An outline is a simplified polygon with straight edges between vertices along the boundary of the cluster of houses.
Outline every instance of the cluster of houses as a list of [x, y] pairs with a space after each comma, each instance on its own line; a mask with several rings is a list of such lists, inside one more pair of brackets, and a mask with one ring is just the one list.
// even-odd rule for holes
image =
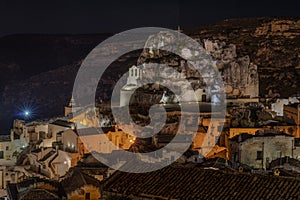
[[[40, 187], [57, 187], [45, 180], [53, 180], [62, 185], [71, 168], [79, 165], [87, 157], [93, 152], [110, 153], [115, 150], [122, 149], [129, 149], [131, 145], [135, 140], [135, 137], [126, 134], [116, 126], [112, 126], [110, 120], [106, 117], [97, 115], [102, 123], [102, 127], [96, 128], [87, 127], [97, 120], [90, 117], [93, 110], [89, 108], [76, 108], [74, 99], [72, 98], [69, 105], [65, 107], [65, 117], [52, 119], [48, 121], [37, 121], [27, 122], [23, 120], [15, 120], [10, 135], [3, 135], [0, 139], [0, 189], [7, 190], [13, 184], [18, 190], [23, 191], [22, 186], [17, 185], [25, 181], [29, 188], [37, 188], [37, 185], [43, 185]], [[94, 183], [106, 177], [106, 172], [99, 177], [94, 177]], [[75, 176], [79, 176], [83, 179], [85, 175], [74, 173]], [[72, 111], [72, 107], [75, 108], [76, 112]], [[61, 193], [57, 196], [61, 199]], [[27, 181], [28, 177], [33, 180]], [[98, 170], [94, 169], [92, 174]], [[81, 127], [77, 127], [79, 123]]]
[[[90, 113], [96, 111], [90, 108], [77, 109], [73, 114], [71, 107], [77, 107], [73, 98], [65, 109], [65, 116], [47, 121], [40, 121], [26, 122], [22, 120], [15, 120], [10, 135], [1, 137], [0, 146], [1, 167], [0, 172], [0, 187], [7, 190], [10, 199], [28, 199], [30, 195], [51, 195], [55, 199], [91, 199], [100, 198], [100, 182], [109, 177], [115, 171], [100, 163], [90, 152], [100, 152], [105, 155], [120, 150], [138, 151], [139, 146], [135, 143], [136, 138], [123, 132], [118, 126], [113, 126], [109, 119], [99, 114], [102, 128], [90, 128], [96, 121]], [[288, 104], [282, 104], [283, 114], [286, 118], [293, 120], [294, 124], [290, 125], [279, 125], [274, 120], [259, 127], [227, 127], [231, 117], [218, 118], [216, 113], [212, 113], [210, 109], [202, 111], [198, 120], [198, 130], [194, 138], [190, 150], [180, 157], [176, 162], [184, 165], [188, 163], [201, 163], [207, 159], [223, 158], [231, 170], [247, 171], [256, 172], [273, 173], [274, 169], [281, 170], [287, 166], [288, 159], [296, 161], [300, 158], [299, 123], [300, 115], [300, 104], [292, 102]], [[174, 136], [171, 132], [175, 128], [175, 123], [169, 123], [161, 130], [160, 134], [154, 135], [150, 143], [146, 144], [158, 148], [164, 147], [171, 141], [180, 145], [182, 140], [173, 140]], [[171, 164], [174, 160], [172, 152], [165, 151], [163, 159], [169, 159]], [[171, 108], [171, 114], [176, 116], [177, 111]], [[71, 187], [73, 180], [80, 181]], [[191, 135], [181, 134], [182, 139]], [[211, 120], [211, 115], [215, 115], [215, 120]], [[275, 160], [280, 160], [279, 164], [274, 164]], [[294, 167], [287, 168], [296, 172]], [[107, 142], [115, 143], [114, 147]], [[117, 159], [122, 162], [122, 157]], [[280, 117], [280, 111], [276, 114]], [[79, 123], [81, 127], [77, 128]], [[187, 132], [189, 127], [187, 123]]]
[[[189, 183], [189, 172], [204, 175], [194, 182], [200, 188], [205, 188], [199, 179], [210, 176], [223, 177], [227, 174], [210, 171], [222, 169], [215, 164], [208, 167], [209, 171], [194, 169], [199, 167], [199, 163], [206, 163], [208, 159], [224, 159], [223, 168], [230, 171], [270, 173], [277, 176], [284, 171], [293, 174], [300, 174], [300, 167], [298, 167], [300, 156], [300, 103], [298, 98], [280, 99], [272, 105], [268, 112], [273, 114], [274, 120], [268, 120], [259, 126], [241, 127], [230, 127], [231, 116], [227, 113], [225, 118], [217, 112], [213, 113], [210, 106], [203, 107], [200, 114], [189, 111], [192, 117], [183, 123], [185, 133], [181, 133], [178, 140], [174, 139], [177, 122], [166, 123], [162, 130], [151, 138], [149, 142], [137, 138], [124, 132], [107, 117], [100, 114], [99, 110], [93, 107], [81, 107], [76, 104], [73, 97], [65, 108], [65, 116], [45, 121], [37, 121], [27, 122], [23, 120], [15, 120], [9, 135], [0, 136], [0, 189], [6, 190], [8, 199], [100, 199], [129, 196], [144, 199], [158, 198], [157, 193], [151, 194], [152, 188], [148, 185], [145, 190], [140, 193], [136, 193], [134, 186], [130, 184], [130, 180], [140, 179], [149, 184], [162, 184], [159, 179], [159, 173], [166, 173], [172, 180], [175, 173], [180, 173], [173, 179], [179, 181], [176, 177], [180, 177], [181, 173], [185, 174], [182, 182]], [[156, 149], [163, 148], [171, 142], [179, 146], [191, 136], [194, 136], [190, 149], [174, 163], [186, 166], [192, 164], [193, 168], [169, 167], [153, 173], [148, 180], [148, 175], [138, 177], [121, 172], [114, 173], [114, 171], [97, 160], [92, 153], [99, 152], [104, 155], [125, 150], [136, 152], [140, 152]], [[120, 106], [129, 105], [129, 97], [132, 91], [138, 87], [138, 81], [140, 77], [140, 72], [136, 66], [131, 68], [127, 83], [122, 89], [120, 96]], [[165, 92], [160, 102], [165, 108], [169, 117], [178, 117], [181, 113], [176, 106], [176, 102], [170, 102]], [[162, 157], [156, 159], [144, 157], [147, 161], [155, 162], [167, 158], [171, 163], [175, 161], [172, 152], [165, 150]], [[188, 134], [190, 125], [197, 119], [198, 126], [197, 133], [193, 135]], [[289, 123], [282, 125], [275, 121], [276, 117], [284, 117]], [[197, 198], [206, 198], [205, 194], [196, 191]], [[120, 180], [128, 181], [128, 187], [122, 187]], [[160, 196], [164, 198], [172, 198], [165, 191]], [[185, 198], [184, 194], [174, 194], [174, 198]], [[266, 177], [258, 177], [257, 180], [268, 181]], [[280, 179], [279, 182], [290, 183], [287, 179]], [[206, 100], [206, 99], [202, 91], [198, 96]], [[234, 174], [230, 180], [234, 182], [237, 178]], [[122, 162], [122, 157], [118, 157], [116, 162]], [[243, 179], [248, 180], [248, 175], [243, 175]], [[234, 102], [239, 107], [242, 103]], [[127, 128], [134, 128], [129, 124]], [[193, 198], [191, 195], [186, 198]]]

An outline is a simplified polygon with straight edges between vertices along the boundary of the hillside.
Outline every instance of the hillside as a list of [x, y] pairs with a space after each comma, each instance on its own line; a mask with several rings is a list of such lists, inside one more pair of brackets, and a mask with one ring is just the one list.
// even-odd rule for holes
[[[1, 103], [0, 130], [5, 131], [11, 126], [11, 119], [15, 117], [18, 111], [15, 106], [28, 102], [32, 102], [39, 107], [39, 118], [50, 117], [63, 114], [63, 106], [66, 105], [70, 97], [74, 79], [81, 62], [92, 49], [103, 40], [111, 35], [109, 34], [103, 34], [101, 35], [13, 35], [0, 38], [0, 79]], [[265, 94], [278, 93], [283, 97], [289, 96], [299, 92], [300, 80], [300, 18], [257, 18], [253, 19], [239, 19], [225, 20], [219, 23], [191, 30], [184, 30], [184, 33], [200, 41], [207, 39], [224, 41], [228, 44], [236, 44], [238, 56], [242, 56], [249, 55], [251, 61], [258, 66], [260, 85], [260, 95], [264, 96]], [[99, 93], [105, 99], [109, 98], [109, 90], [121, 74], [125, 72], [130, 65], [134, 64], [139, 56], [138, 52], [134, 52], [125, 56], [113, 63], [111, 67], [102, 78], [102, 82], [99, 87]]]
[[193, 38], [219, 40], [225, 42], [228, 44], [235, 44], [237, 49], [238, 56], [242, 56], [249, 55], [251, 61], [258, 66], [260, 82], [260, 95], [262, 96], [271, 92], [274, 93], [278, 93], [283, 97], [287, 97], [296, 93], [300, 92], [298, 88], [300, 84], [300, 18], [257, 18], [255, 19], [237, 19], [225, 20], [219, 23], [198, 29], [187, 31], [186, 33]]

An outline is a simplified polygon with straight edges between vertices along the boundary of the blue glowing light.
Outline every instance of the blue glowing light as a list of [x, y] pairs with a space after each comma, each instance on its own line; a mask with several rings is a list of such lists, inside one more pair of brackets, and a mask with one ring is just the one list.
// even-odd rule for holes
[[26, 117], [30, 116], [30, 111], [26, 110], [25, 112], [24, 110], [24, 114]]
[[35, 104], [31, 102], [32, 103], [27, 103], [23, 102], [21, 105], [17, 106], [17, 110], [19, 110], [19, 113], [18, 111], [17, 116], [21, 119], [27, 120], [34, 119], [37, 115], [38, 108]]

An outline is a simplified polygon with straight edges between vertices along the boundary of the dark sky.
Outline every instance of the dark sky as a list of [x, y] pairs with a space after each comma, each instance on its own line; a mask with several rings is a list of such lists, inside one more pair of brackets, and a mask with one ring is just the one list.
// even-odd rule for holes
[[69, 0], [65, 1], [61, 0], [25, 0], [21, 1], [11, 0], [0, 0], [0, 18], [1, 30], [0, 35], [19, 33], [91, 33], [118, 32], [133, 28], [147, 26], [157, 26], [169, 28], [175, 28], [179, 25], [184, 28], [194, 28], [201, 25], [216, 22], [226, 18], [269, 16], [299, 16], [299, 5], [298, 0], [273, 1], [269, 0], [264, 1], [252, 0], [193, 0], [189, 0], [185, 1], [181, 0], [151, 0], [141, 1], [133, 0], [129, 1], [121, 0]]

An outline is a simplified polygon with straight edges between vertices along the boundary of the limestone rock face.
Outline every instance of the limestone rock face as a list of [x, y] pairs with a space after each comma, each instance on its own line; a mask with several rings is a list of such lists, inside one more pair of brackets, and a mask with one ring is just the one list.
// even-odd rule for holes
[[[195, 101], [204, 100], [208, 102], [209, 98], [203, 97], [202, 99], [202, 95], [207, 95], [211, 89], [206, 89], [207, 93], [201, 90], [203, 94], [200, 95], [199, 89], [203, 88], [207, 87], [207, 83], [204, 80], [204, 76], [208, 81], [213, 81], [213, 78], [207, 78], [210, 77], [214, 77], [214, 74], [210, 74], [211, 68], [211, 61], [209, 56], [206, 52], [204, 48], [200, 49], [196, 49], [190, 44], [181, 44], [179, 40], [177, 43], [176, 33], [166, 32], [161, 32], [155, 35], [150, 36], [145, 45], [145, 48], [142, 52], [138, 60], [138, 66], [143, 70], [142, 77], [143, 80], [150, 80], [154, 77], [159, 77], [160, 81], [162, 81], [164, 87], [168, 88], [172, 85], [175, 94], [181, 94], [176, 99], [183, 101]], [[203, 71], [203, 75], [193, 67], [192, 63], [187, 62], [184, 58], [187, 58], [194, 61], [194, 64], [201, 65]], [[191, 88], [189, 88], [184, 84], [187, 80], [191, 86]], [[165, 102], [166, 97], [162, 96], [160, 101]], [[173, 50], [178, 51], [180, 55], [172, 53]], [[194, 96], [194, 92], [198, 89], [198, 96]], [[144, 63], [148, 64], [151, 63], [151, 69]], [[158, 49], [162, 47], [163, 47], [169, 51]], [[161, 90], [164, 88], [160, 87], [155, 90]]]
[[217, 41], [213, 41], [206, 39], [204, 41], [204, 46], [206, 50], [212, 57], [216, 62], [215, 62], [222, 75], [225, 86], [225, 91], [228, 98], [244, 97], [248, 97], [252, 98], [254, 97], [258, 97], [259, 93], [259, 82], [258, 75], [257, 66], [250, 62], [250, 59], [248, 55], [241, 57], [237, 57], [236, 47], [233, 43], [228, 45], [224, 42]]
[[[180, 46], [182, 55], [188, 58], [197, 57], [204, 65], [210, 62], [214, 64], [219, 71], [223, 79], [226, 94], [228, 98], [234, 98], [247, 97], [249, 98], [258, 97], [259, 93], [259, 83], [257, 66], [250, 62], [249, 56], [237, 57], [236, 46], [233, 44], [226, 44], [225, 42], [215, 41], [204, 39], [203, 42], [203, 52], [199, 52], [193, 51], [193, 47]], [[206, 89], [205, 94], [198, 95], [197, 99], [208, 101], [212, 95], [212, 91], [216, 88], [206, 88], [207, 85], [203, 78], [206, 77], [214, 77], [209, 74], [201, 74], [191, 66], [191, 64], [178, 55], [170, 54], [170, 52], [159, 50], [160, 47], [167, 46], [177, 38], [170, 33], [160, 33], [157, 35], [149, 37], [149, 38], [145, 46], [148, 47], [141, 54], [137, 63], [143, 67], [141, 64], [153, 62], [170, 66], [180, 73], [175, 74], [171, 69], [164, 66], [158, 66], [156, 70], [150, 70], [144, 68], [143, 78], [147, 78], [159, 74], [164, 78], [164, 82], [166, 85], [175, 83], [179, 86], [181, 85], [181, 81], [189, 80], [194, 90], [202, 89]], [[181, 89], [181, 93], [187, 93], [186, 88]], [[185, 95], [183, 99], [187, 100], [189, 95]], [[208, 96], [202, 99], [202, 95], [206, 95]]]
[[[298, 89], [300, 82], [300, 59], [299, 55], [300, 49], [300, 36], [299, 32], [300, 28], [300, 21], [299, 17], [260, 17], [262, 18], [234, 19], [229, 19], [215, 24], [200, 28], [196, 31], [186, 31], [185, 33], [193, 38], [203, 41], [203, 38], [213, 41], [218, 40], [220, 44], [224, 43], [236, 45], [236, 52], [238, 57], [243, 57], [248, 55], [253, 63], [258, 66], [257, 68], [259, 75], [259, 93], [261, 97], [267, 95], [269, 90], [271, 90], [275, 93], [279, 93], [281, 97], [288, 97], [298, 93]], [[218, 69], [225, 66], [223, 62], [217, 62]], [[285, 74], [284, 78], [280, 74]]]

